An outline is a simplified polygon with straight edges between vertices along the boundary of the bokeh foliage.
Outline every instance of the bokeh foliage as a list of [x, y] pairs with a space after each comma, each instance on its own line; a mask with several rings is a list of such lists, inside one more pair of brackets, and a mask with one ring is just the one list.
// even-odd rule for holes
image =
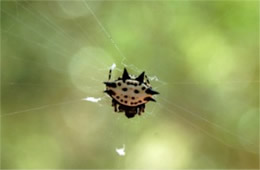
[[[1, 168], [85, 168], [187, 168], [191, 169], [198, 168], [234, 168], [259, 168], [259, 1], [253, 1], [119, 1], [45, 1], [20, 1], [1, 1], [1, 107]], [[145, 114], [129, 120], [121, 114], [114, 113], [109, 98], [102, 93], [104, 86], [102, 82], [107, 79], [109, 67], [115, 62], [118, 67], [113, 73], [113, 79], [121, 75], [124, 63], [132, 74], [139, 74], [144, 69], [149, 76], [157, 76], [160, 81], [152, 81], [152, 86], [162, 93], [157, 97], [157, 103], [148, 103]], [[86, 96], [101, 97], [102, 101], [98, 103], [82, 101]], [[126, 146], [126, 156], [122, 157], [118, 156], [114, 149]]]

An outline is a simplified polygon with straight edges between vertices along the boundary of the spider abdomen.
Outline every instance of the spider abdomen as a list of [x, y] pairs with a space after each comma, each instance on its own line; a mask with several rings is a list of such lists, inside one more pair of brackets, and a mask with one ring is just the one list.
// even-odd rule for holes
[[144, 110], [145, 104], [150, 101], [154, 101], [156, 100], [152, 98], [152, 95], [159, 94], [159, 93], [153, 90], [152, 89], [148, 82], [144, 82], [144, 72], [136, 78], [130, 77], [126, 69], [124, 69], [124, 72], [122, 78], [117, 78], [119, 79], [111, 82], [103, 82], [106, 84], [106, 88], [105, 92], [113, 99], [112, 101], [114, 108], [115, 106], [115, 111], [119, 111], [120, 112], [125, 111], [126, 116], [129, 118], [134, 117], [136, 113], [140, 114], [145, 111]]

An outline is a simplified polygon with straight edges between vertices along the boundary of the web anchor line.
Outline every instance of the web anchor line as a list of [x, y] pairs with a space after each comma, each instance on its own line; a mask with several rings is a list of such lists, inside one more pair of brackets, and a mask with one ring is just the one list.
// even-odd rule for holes
[[49, 108], [51, 107], [58, 106], [66, 105], [71, 104], [82, 102], [84, 100], [80, 99], [81, 100], [77, 99], [79, 100], [75, 100], [58, 103], [52, 104], [43, 105], [38, 107], [36, 107], [23, 110], [16, 111], [12, 112], [10, 112], [3, 114], [0, 115], [0, 118], [8, 116], [12, 116], [18, 114], [32, 111], [36, 111]]
[[125, 66], [127, 65], [123, 63], [126, 59], [125, 55], [123, 53], [117, 44], [114, 40], [111, 35], [104, 26], [98, 18], [96, 14], [94, 12], [90, 7], [86, 1], [83, 1], [85, 6], [86, 6], [94, 18], [96, 22], [97, 22], [99, 26], [106, 36], [110, 41], [118, 52], [120, 56], [122, 59], [122, 60], [121, 64]]
[[248, 140], [244, 137], [242, 137], [239, 135], [235, 134], [218, 124], [211, 121], [188, 109], [175, 103], [170, 102], [164, 98], [163, 97], [159, 97], [168, 104], [172, 106], [189, 114], [207, 123], [227, 134], [229, 134], [231, 136], [239, 138], [241, 140], [245, 141], [246, 143], [255, 147], [258, 147], [255, 144]]

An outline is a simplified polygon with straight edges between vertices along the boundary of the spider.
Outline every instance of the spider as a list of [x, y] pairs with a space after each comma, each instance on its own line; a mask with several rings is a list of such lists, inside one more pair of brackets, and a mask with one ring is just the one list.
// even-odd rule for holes
[[115, 81], [111, 81], [112, 69], [109, 70], [109, 72], [108, 81], [104, 82], [106, 86], [106, 90], [104, 92], [108, 94], [112, 99], [112, 107], [114, 107], [114, 111], [117, 112], [125, 112], [125, 116], [129, 118], [133, 118], [136, 114], [141, 115], [141, 113], [145, 111], [145, 104], [150, 101], [156, 102], [156, 100], [151, 96], [159, 94], [159, 92], [153, 90], [149, 80], [145, 72], [142, 72], [138, 77], [127, 74], [129, 73], [125, 67], [123, 72], [122, 77], [120, 77], [116, 80]]

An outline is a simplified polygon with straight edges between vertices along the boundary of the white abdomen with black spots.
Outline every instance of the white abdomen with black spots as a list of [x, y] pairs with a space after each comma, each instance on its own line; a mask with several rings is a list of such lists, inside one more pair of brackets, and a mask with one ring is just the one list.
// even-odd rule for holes
[[152, 97], [152, 95], [145, 93], [145, 91], [148, 87], [144, 84], [139, 85], [139, 82], [135, 80], [129, 80], [125, 81], [125, 83], [121, 80], [115, 81], [116, 85], [115, 89], [112, 87], [108, 87], [108, 90], [111, 90], [115, 92], [115, 94], [111, 96], [115, 99], [115, 100], [121, 104], [128, 106], [136, 106], [147, 103], [149, 101], [145, 100], [143, 100], [147, 97]]

